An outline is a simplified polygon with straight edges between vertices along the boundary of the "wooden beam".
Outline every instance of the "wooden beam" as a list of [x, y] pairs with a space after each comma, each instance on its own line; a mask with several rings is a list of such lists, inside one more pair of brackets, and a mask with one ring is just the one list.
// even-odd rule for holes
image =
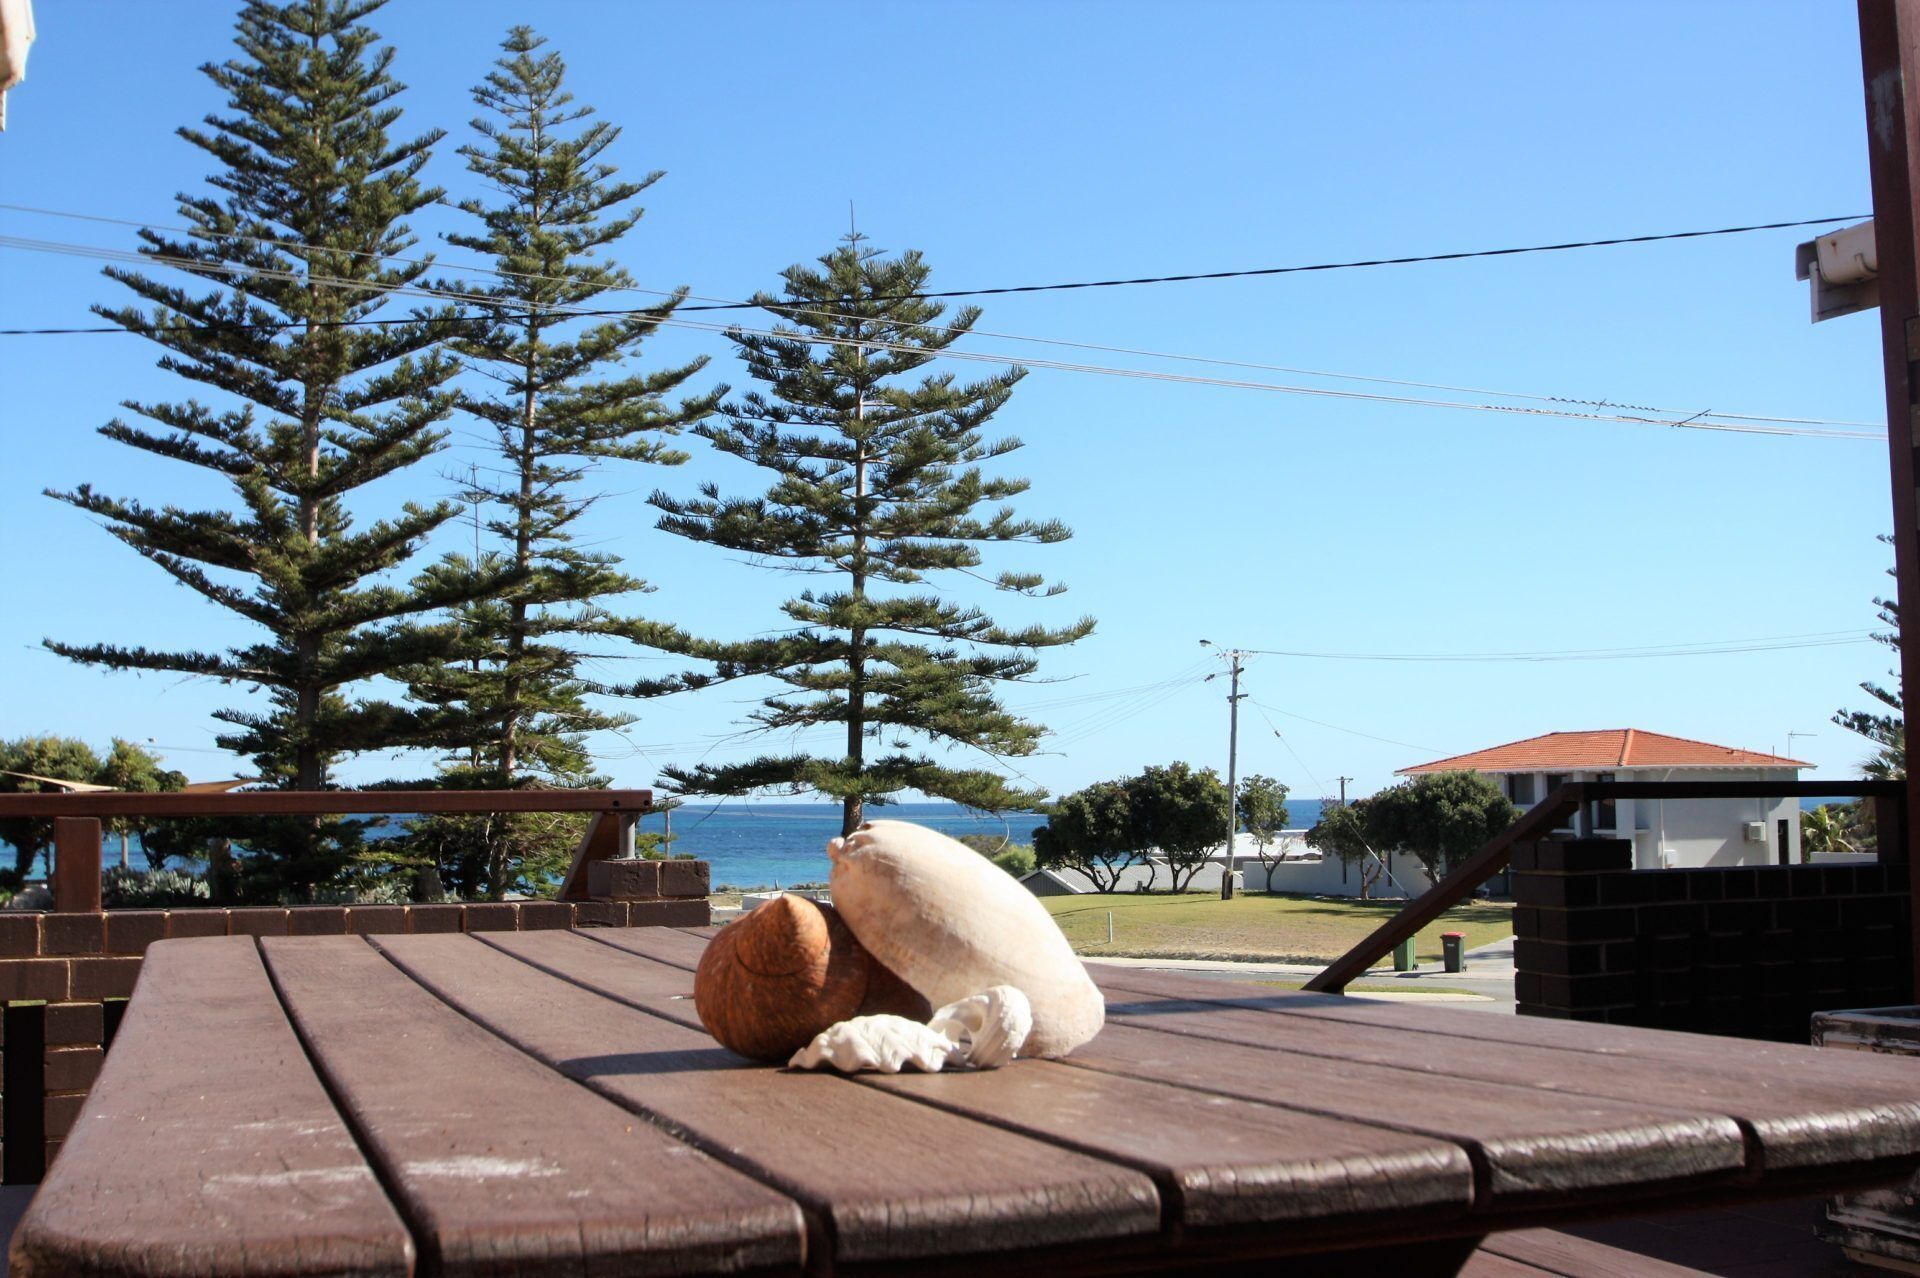
[[[1914, 194], [1920, 172], [1920, 94], [1905, 93], [1904, 84], [1920, 85], [1920, 0], [1858, 0], [1869, 167], [1873, 200], [1892, 493], [1892, 530], [1898, 598], [1901, 603], [1901, 688], [1906, 702], [1920, 707], [1920, 625], [1910, 637], [1905, 623], [1920, 613], [1920, 500], [1916, 500], [1916, 444], [1920, 444], [1916, 418], [1920, 413], [1920, 253], [1916, 249]], [[1907, 780], [1906, 862], [1920, 865], [1912, 841], [1920, 829], [1920, 774], [1909, 769]], [[1920, 925], [1920, 882], [1910, 896], [1913, 922]], [[1920, 942], [1913, 946], [1916, 989], [1920, 991]]]
[[1402, 941], [1410, 937], [1467, 897], [1506, 864], [1514, 845], [1546, 836], [1587, 802], [1596, 786], [1588, 783], [1569, 783], [1556, 787], [1549, 795], [1429, 889], [1304, 985], [1304, 990], [1339, 994]]
[[98, 913], [102, 908], [102, 823], [95, 817], [58, 817], [54, 823], [54, 861], [50, 877], [56, 913]]
[[154, 818], [289, 815], [539, 812], [647, 812], [653, 804], [650, 790], [501, 790], [264, 791], [213, 793], [0, 794], [0, 817], [96, 817], [142, 816]]

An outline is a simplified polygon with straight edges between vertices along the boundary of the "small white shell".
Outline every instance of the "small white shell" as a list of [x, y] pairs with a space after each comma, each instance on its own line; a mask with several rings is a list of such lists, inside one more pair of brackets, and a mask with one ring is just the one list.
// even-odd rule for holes
[[965, 1065], [977, 1069], [999, 1068], [1011, 1062], [1031, 1032], [1033, 1019], [1030, 1002], [1019, 989], [1006, 985], [996, 985], [981, 993], [973, 995], [936, 1010], [929, 1027], [955, 1042]]
[[844, 1073], [872, 1072], [899, 1073], [907, 1064], [928, 1072], [937, 1072], [963, 1055], [953, 1040], [927, 1026], [900, 1016], [880, 1014], [852, 1018], [825, 1029], [788, 1061], [791, 1068], [814, 1069], [826, 1065]]

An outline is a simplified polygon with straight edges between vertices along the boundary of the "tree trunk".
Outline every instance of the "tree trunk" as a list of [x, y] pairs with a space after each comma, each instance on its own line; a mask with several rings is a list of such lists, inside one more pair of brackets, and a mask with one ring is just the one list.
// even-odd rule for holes
[[[850, 631], [846, 751], [858, 785], [863, 774], [864, 758], [865, 628], [856, 624]], [[850, 592], [856, 612], [864, 602], [866, 581], [866, 459], [863, 436], [856, 424], [856, 451], [854, 467], [855, 508]], [[843, 837], [854, 832], [863, 823], [865, 794], [858, 790], [843, 799]], [[856, 423], [864, 422], [864, 379], [856, 376], [854, 388]], [[854, 340], [860, 340], [861, 325], [854, 323]], [[860, 363], [864, 371], [864, 347], [858, 347]]]

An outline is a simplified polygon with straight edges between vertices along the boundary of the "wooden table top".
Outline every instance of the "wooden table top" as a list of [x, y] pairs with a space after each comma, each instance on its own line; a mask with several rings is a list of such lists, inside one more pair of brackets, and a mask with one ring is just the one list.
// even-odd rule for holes
[[1109, 1028], [1070, 1058], [975, 1074], [839, 1077], [756, 1066], [720, 1048], [700, 1029], [690, 992], [705, 933], [652, 928], [433, 936], [214, 938], [158, 942], [88, 1103], [13, 1241], [14, 1272], [198, 1278], [226, 1275], [933, 1273], [997, 1264], [1014, 1273], [1172, 1272], [1293, 1253], [1292, 1273], [1410, 1248], [1398, 1272], [1452, 1272], [1480, 1235], [1576, 1218], [1857, 1186], [1920, 1166], [1920, 1069], [1898, 1058], [1292, 993], [1094, 966], [1109, 1003]]

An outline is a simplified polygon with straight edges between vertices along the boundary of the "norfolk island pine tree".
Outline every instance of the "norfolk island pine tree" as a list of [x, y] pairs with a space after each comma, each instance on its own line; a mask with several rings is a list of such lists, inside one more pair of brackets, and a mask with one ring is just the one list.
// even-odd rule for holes
[[[459, 612], [465, 642], [450, 659], [407, 672], [412, 697], [440, 708], [449, 762], [441, 782], [461, 788], [575, 787], [600, 784], [584, 734], [627, 725], [634, 717], [589, 705], [588, 695], [652, 696], [685, 686], [685, 680], [593, 681], [581, 672], [593, 640], [686, 643], [686, 636], [657, 623], [616, 616], [601, 601], [651, 588], [620, 569], [618, 557], [579, 548], [570, 529], [599, 498], [582, 490], [592, 466], [608, 459], [677, 466], [688, 458], [662, 441], [710, 415], [727, 388], [668, 402], [707, 362], [706, 357], [648, 374], [620, 368], [684, 299], [685, 289], [627, 317], [584, 322], [570, 313], [634, 282], [603, 255], [636, 226], [643, 213], [632, 201], [663, 174], [623, 182], [603, 156], [621, 132], [567, 92], [565, 61], [530, 29], [518, 25], [502, 43], [503, 55], [472, 96], [485, 113], [471, 123], [477, 137], [458, 151], [494, 194], [458, 203], [481, 229], [447, 236], [450, 243], [492, 258], [499, 280], [480, 291], [482, 315], [451, 344], [468, 366], [485, 372], [493, 393], [459, 393], [460, 407], [492, 429], [502, 482], [475, 486], [468, 496], [498, 512], [488, 525], [502, 547], [480, 561], [452, 555], [428, 575], [455, 578], [509, 568], [522, 580], [510, 595], [470, 603]], [[416, 824], [417, 844], [434, 844], [457, 886], [496, 898], [557, 858], [578, 836], [579, 819], [531, 813], [517, 817], [441, 818]]]
[[[195, 510], [106, 496], [85, 485], [52, 495], [104, 520], [112, 534], [188, 587], [266, 632], [260, 642], [218, 653], [47, 641], [56, 653], [114, 669], [168, 671], [215, 678], [266, 693], [267, 708], [221, 710], [219, 745], [249, 755], [264, 782], [287, 789], [324, 789], [338, 757], [432, 741], [432, 714], [345, 690], [444, 653], [454, 630], [419, 618], [501, 588], [500, 580], [447, 579], [396, 587], [376, 579], [405, 563], [457, 505], [406, 503], [397, 515], [356, 528], [346, 498], [425, 459], [442, 445], [456, 362], [439, 348], [459, 312], [415, 307], [407, 318], [362, 326], [431, 269], [425, 260], [395, 261], [415, 244], [403, 220], [442, 194], [418, 180], [439, 131], [396, 142], [392, 54], [361, 21], [379, 0], [250, 0], [237, 19], [239, 56], [203, 69], [227, 95], [230, 114], [178, 132], [219, 162], [211, 194], [181, 194], [178, 213], [193, 229], [183, 238], [143, 229], [143, 252], [207, 285], [206, 292], [117, 267], [106, 271], [155, 309], [95, 307], [97, 313], [165, 347], [161, 365], [240, 402], [238, 407], [214, 408], [196, 401], [124, 404], [145, 425], [117, 419], [101, 429], [110, 439], [221, 475], [234, 490], [230, 508]], [[314, 822], [281, 822], [252, 870], [261, 893], [306, 893], [337, 878], [352, 837], [326, 837]]]
[[687, 646], [686, 652], [714, 661], [721, 679], [767, 674], [793, 691], [767, 697], [752, 718], [756, 731], [792, 731], [833, 724], [844, 728], [844, 751], [836, 757], [793, 752], [732, 764], [666, 768], [662, 774], [683, 792], [728, 795], [765, 791], [822, 793], [841, 802], [843, 833], [861, 825], [867, 804], [910, 789], [986, 811], [1032, 807], [1045, 796], [984, 767], [953, 767], [915, 748], [915, 741], [1006, 759], [1032, 753], [1044, 730], [1004, 709], [992, 685], [1028, 679], [1038, 668], [1037, 649], [1074, 642], [1093, 630], [1091, 617], [1058, 629], [1001, 627], [982, 610], [924, 590], [933, 574], [962, 573], [1020, 595], [1050, 597], [1065, 589], [1026, 572], [978, 573], [984, 543], [1058, 543], [1071, 535], [1061, 522], [1021, 520], [1004, 502], [1026, 491], [1027, 480], [986, 477], [981, 468], [1020, 447], [1017, 439], [986, 440], [981, 432], [1024, 374], [1019, 368], [966, 384], [945, 373], [904, 381], [973, 327], [981, 312], [968, 306], [943, 323], [943, 306], [913, 297], [931, 273], [918, 252], [888, 258], [854, 234], [812, 267], [798, 264], [784, 272], [784, 296], [752, 299], [779, 320], [772, 336], [737, 329], [730, 334], [753, 379], [764, 384], [694, 430], [720, 451], [773, 472], [772, 484], [760, 497], [723, 497], [711, 483], [693, 500], [654, 493], [664, 530], [753, 557], [781, 570], [823, 575], [831, 586], [802, 592], [781, 605], [794, 629], [777, 637]]

